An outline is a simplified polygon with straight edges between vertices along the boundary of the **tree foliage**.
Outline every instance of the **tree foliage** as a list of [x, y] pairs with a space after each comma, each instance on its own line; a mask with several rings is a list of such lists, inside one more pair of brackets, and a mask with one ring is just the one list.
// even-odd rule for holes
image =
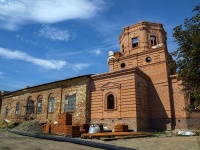
[[170, 54], [176, 58], [176, 64], [178, 76], [180, 78], [185, 82], [183, 82], [185, 89], [185, 93], [186, 93], [193, 96], [191, 97], [195, 97], [196, 100], [200, 99], [200, 5], [198, 4], [193, 10], [194, 16], [188, 19], [185, 19], [184, 24], [179, 25], [174, 28], [174, 31], [173, 36], [178, 45], [178, 49]]

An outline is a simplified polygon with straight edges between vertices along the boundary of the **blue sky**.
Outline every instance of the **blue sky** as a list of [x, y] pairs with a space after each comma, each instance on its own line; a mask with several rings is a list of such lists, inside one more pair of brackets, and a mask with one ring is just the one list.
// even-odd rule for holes
[[163, 24], [167, 34], [168, 50], [171, 52], [176, 49], [176, 44], [172, 36], [173, 28], [178, 25], [183, 23], [185, 18], [189, 18], [194, 15], [191, 10], [200, 2], [197, 0], [111, 0], [0, 0], [0, 90], [12, 91], [21, 89], [27, 86], [33, 86], [86, 74], [96, 74], [109, 71], [106, 63], [108, 56], [108, 51], [118, 51], [119, 47], [118, 36], [121, 34], [123, 27], [134, 24], [142, 20], [153, 22], [159, 22]]

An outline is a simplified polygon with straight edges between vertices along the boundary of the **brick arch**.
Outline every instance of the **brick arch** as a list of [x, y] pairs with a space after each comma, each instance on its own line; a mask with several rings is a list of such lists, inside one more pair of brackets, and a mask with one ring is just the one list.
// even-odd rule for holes
[[28, 100], [32, 100], [32, 96], [30, 96], [26, 99]]
[[42, 93], [41, 95], [40, 93], [37, 97], [37, 100], [44, 98], [43, 97]]
[[54, 94], [52, 93], [51, 92], [48, 96], [48, 101], [49, 99], [49, 98], [54, 97]]

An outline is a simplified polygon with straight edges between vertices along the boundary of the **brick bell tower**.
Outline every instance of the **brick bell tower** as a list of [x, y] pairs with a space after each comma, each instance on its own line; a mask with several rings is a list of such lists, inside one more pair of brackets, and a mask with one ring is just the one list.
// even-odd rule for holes
[[167, 48], [166, 41], [166, 33], [161, 23], [154, 23], [143, 21], [130, 26], [125, 27], [119, 37], [120, 51], [118, 52], [109, 52], [108, 64], [111, 72], [130, 68], [138, 66], [144, 73], [150, 77], [150, 80], [148, 84], [148, 97], [146, 103], [148, 104], [149, 114], [149, 121], [151, 129], [160, 129], [171, 130], [173, 126], [173, 122], [172, 121], [174, 117], [173, 109], [172, 104], [170, 81], [170, 74], [167, 63], [167, 59], [169, 55]]

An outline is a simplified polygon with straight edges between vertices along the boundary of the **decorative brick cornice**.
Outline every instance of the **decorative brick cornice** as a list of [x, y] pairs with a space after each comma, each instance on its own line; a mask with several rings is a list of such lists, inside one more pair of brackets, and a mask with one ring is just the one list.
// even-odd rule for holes
[[147, 80], [148, 80], [150, 79], [148, 75], [147, 75], [138, 67], [131, 67], [133, 68], [124, 69], [116, 71], [104, 73], [95, 75], [93, 75], [90, 77], [94, 80], [97, 80], [105, 78], [110, 78], [116, 76], [121, 76], [126, 74], [130, 74], [131, 73], [136, 74], [142, 77]]

